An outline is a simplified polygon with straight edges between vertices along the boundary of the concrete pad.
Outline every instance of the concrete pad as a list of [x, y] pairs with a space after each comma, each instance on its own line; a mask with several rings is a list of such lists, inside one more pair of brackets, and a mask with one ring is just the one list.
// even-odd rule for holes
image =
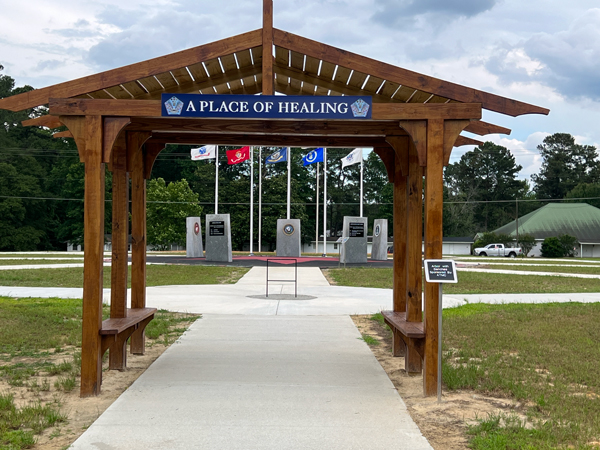
[[73, 449], [258, 449], [432, 449], [412, 420], [391, 382], [348, 317], [271, 317], [206, 315], [192, 326], [177, 343], [170, 347], [73, 445]]

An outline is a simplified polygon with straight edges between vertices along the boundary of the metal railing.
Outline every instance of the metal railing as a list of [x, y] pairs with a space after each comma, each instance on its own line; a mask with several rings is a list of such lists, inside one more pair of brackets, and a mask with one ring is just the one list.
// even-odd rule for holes
[[294, 297], [297, 297], [297, 259], [293, 259], [294, 261], [294, 276], [295, 276], [293, 280], [281, 279], [269, 279], [269, 261], [284, 260], [289, 262], [290, 258], [267, 258], [266, 263], [267, 261], [266, 270], [266, 296], [268, 299], [269, 282], [275, 282], [273, 281], [284, 282], [294, 282], [295, 286], [295, 293]]

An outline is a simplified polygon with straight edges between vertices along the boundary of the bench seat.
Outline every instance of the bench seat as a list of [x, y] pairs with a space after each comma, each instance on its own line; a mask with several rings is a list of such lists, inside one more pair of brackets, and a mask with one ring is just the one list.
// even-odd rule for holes
[[424, 354], [424, 350], [426, 333], [424, 326], [424, 322], [410, 322], [406, 320], [406, 312], [382, 311], [385, 323], [392, 329], [393, 335], [393, 340], [392, 351], [394, 356], [404, 356], [405, 360], [405, 369], [407, 373], [420, 373], [422, 370], [422, 361]]
[[100, 335], [114, 335], [122, 332], [133, 325], [140, 323], [145, 319], [155, 314], [158, 308], [134, 308], [132, 309], [127, 309], [127, 317], [123, 318], [111, 318], [107, 319], [102, 322], [102, 327], [100, 331]]

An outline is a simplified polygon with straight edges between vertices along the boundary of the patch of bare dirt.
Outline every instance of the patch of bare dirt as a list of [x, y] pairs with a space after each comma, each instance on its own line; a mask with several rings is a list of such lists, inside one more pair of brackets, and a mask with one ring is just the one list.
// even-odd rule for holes
[[406, 405], [410, 415], [434, 449], [439, 450], [461, 450], [469, 447], [466, 433], [468, 425], [473, 425], [477, 423], [477, 419], [487, 418], [488, 414], [507, 413], [518, 413], [522, 405], [507, 399], [486, 396], [469, 391], [443, 391], [442, 402], [438, 404], [437, 397], [423, 397], [423, 376], [409, 376], [404, 369], [404, 357], [393, 357], [391, 353], [391, 334], [386, 327], [375, 321], [370, 319], [371, 315], [357, 315], [352, 318], [360, 333], [374, 337], [379, 341], [379, 345], [370, 345], [371, 350], [394, 385]]

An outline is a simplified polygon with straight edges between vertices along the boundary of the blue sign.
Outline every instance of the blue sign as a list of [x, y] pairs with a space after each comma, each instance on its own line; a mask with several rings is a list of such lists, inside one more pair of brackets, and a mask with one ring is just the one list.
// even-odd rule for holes
[[191, 94], [162, 94], [161, 102], [162, 116], [167, 117], [188, 117], [278, 119], [370, 119], [372, 110], [372, 98], [368, 96], [287, 96], [245, 95], [213, 95]]

